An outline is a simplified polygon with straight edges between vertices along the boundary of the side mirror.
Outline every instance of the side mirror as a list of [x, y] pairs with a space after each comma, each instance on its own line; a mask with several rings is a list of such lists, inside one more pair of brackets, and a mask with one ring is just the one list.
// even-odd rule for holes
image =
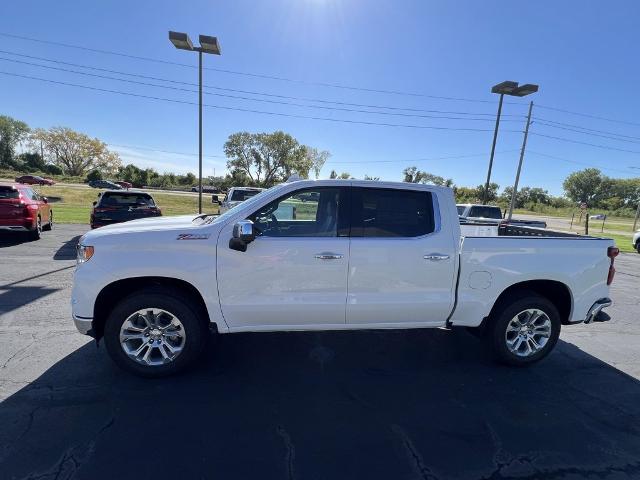
[[48, 203], [48, 198], [46, 197], [42, 197], [42, 201], [46, 204]]
[[242, 220], [234, 224], [232, 236], [229, 243], [229, 248], [240, 251], [245, 252], [248, 244], [255, 240], [255, 234], [253, 221], [247, 220]]
[[93, 204], [91, 205], [96, 206], [97, 205], [97, 201], [95, 201], [91, 203]]

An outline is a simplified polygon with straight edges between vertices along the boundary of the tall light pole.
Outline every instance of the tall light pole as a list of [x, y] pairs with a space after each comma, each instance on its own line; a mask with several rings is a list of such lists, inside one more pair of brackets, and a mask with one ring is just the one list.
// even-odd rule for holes
[[519, 86], [518, 82], [510, 81], [504, 81], [492, 87], [491, 92], [500, 95], [492, 144], [486, 184], [483, 192], [482, 203], [486, 204], [488, 200], [488, 193], [490, 182], [497, 138], [503, 102], [504, 95], [522, 97], [534, 93], [538, 91], [538, 85], [530, 84], [526, 84]]
[[198, 115], [199, 131], [199, 161], [198, 192], [199, 196], [198, 203], [198, 212], [202, 214], [202, 159], [203, 155], [202, 140], [202, 59], [203, 53], [221, 55], [220, 46], [216, 37], [203, 35], [199, 35], [200, 47], [194, 47], [191, 40], [187, 34], [178, 32], [169, 31], [169, 38], [173, 45], [179, 49], [198, 52], [198, 58], [199, 98], [199, 111]]

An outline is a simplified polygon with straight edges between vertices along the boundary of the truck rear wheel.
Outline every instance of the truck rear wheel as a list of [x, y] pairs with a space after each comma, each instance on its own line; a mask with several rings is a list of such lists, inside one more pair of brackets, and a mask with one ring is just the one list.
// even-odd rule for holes
[[147, 289], [132, 294], [117, 304], [110, 314], [105, 325], [104, 336], [107, 351], [114, 362], [124, 370], [145, 377], [161, 377], [177, 373], [195, 362], [205, 348], [209, 331], [205, 324], [183, 299], [164, 289]]
[[524, 292], [515, 297], [511, 297], [500, 302], [495, 308], [491, 315], [487, 339], [498, 361], [513, 366], [525, 366], [538, 361], [547, 356], [557, 343], [561, 327], [560, 317], [555, 305], [546, 298], [531, 292]]

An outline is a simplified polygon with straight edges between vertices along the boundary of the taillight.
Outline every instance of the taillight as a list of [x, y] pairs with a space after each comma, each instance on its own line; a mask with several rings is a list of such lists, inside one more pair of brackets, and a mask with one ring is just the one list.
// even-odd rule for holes
[[101, 213], [118, 210], [117, 208], [107, 207], [101, 207], [99, 208], [95, 208], [94, 212], [97, 213]]
[[607, 279], [607, 285], [611, 285], [613, 281], [615, 274], [615, 270], [614, 263], [615, 257], [617, 257], [619, 253], [619, 248], [615, 247], [608, 247], [607, 251], [607, 255], [610, 259], [610, 264]]

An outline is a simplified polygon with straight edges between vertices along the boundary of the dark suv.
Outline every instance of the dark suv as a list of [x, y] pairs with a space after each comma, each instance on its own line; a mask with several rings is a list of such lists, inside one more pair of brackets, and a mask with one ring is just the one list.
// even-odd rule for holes
[[93, 203], [93, 208], [90, 215], [90, 224], [91, 228], [95, 228], [114, 223], [119, 223], [142, 218], [161, 216], [161, 210], [155, 203], [154, 199], [149, 194], [141, 192], [123, 191], [104, 191], [99, 197], [97, 201]]

